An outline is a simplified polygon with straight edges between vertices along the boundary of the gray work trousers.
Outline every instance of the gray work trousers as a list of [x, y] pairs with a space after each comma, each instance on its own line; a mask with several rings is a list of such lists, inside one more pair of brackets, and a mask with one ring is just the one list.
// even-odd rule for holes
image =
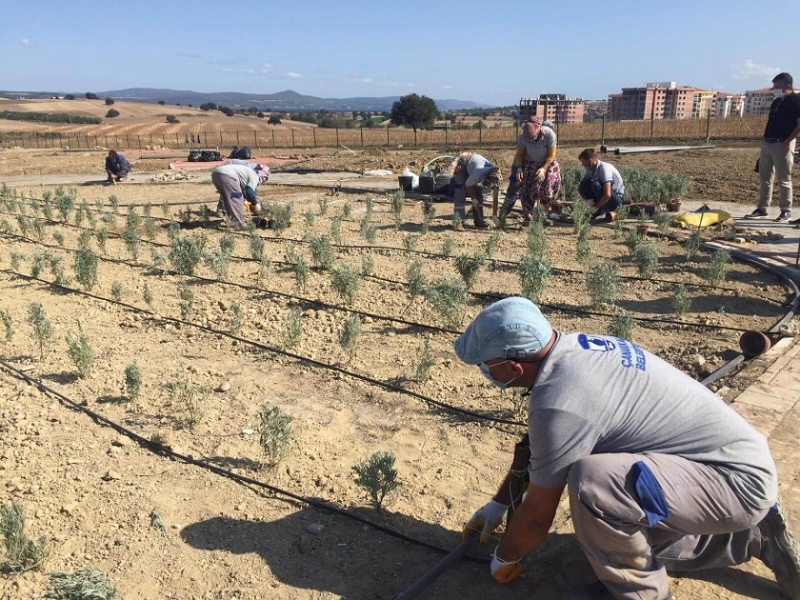
[[[581, 459], [571, 467], [568, 483], [571, 514], [577, 538], [596, 575], [617, 599], [662, 600], [668, 597], [669, 591], [666, 570], [685, 571], [736, 565], [760, 556], [762, 539], [757, 525], [769, 511], [746, 508], [733, 491], [722, 474], [710, 466], [673, 455], [657, 454], [598, 454]], [[670, 515], [650, 528], [646, 515], [639, 502], [631, 470], [636, 461], [644, 461], [660, 484]]]
[[[454, 195], [454, 214], [458, 214], [462, 219], [466, 216], [466, 189], [465, 184], [468, 178], [466, 168], [453, 176], [455, 186]], [[482, 188], [480, 184], [476, 184], [473, 188], [474, 197], [472, 200], [472, 206], [476, 208], [483, 207], [484, 200], [482, 192]]]
[[784, 146], [780, 143], [768, 143], [762, 139], [759, 160], [759, 172], [761, 183], [758, 204], [758, 208], [766, 208], [770, 205], [773, 189], [773, 181], [777, 179], [779, 190], [779, 209], [786, 210], [791, 208], [793, 196], [791, 171], [793, 164], [793, 157], [796, 141], [792, 141], [788, 146]]
[[244, 218], [245, 213], [244, 198], [239, 181], [227, 175], [220, 173], [212, 172], [211, 179], [220, 196], [220, 201], [226, 213], [232, 220], [237, 229], [242, 230], [247, 228]]

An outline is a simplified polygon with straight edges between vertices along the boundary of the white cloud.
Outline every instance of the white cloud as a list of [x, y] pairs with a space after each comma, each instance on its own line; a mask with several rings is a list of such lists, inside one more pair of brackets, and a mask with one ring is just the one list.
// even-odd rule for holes
[[234, 69], [230, 67], [224, 67], [223, 66], [222, 71], [226, 73], [230, 73], [234, 72]]
[[271, 69], [273, 65], [269, 62], [265, 62], [262, 67], [263, 70], [267, 70]]
[[27, 46], [31, 46], [32, 44], [31, 40], [27, 39], [28, 38], [23, 38], [21, 41], [22, 45]]
[[371, 83], [374, 81], [370, 78], [359, 78], [354, 81], [361, 83]]
[[737, 80], [741, 79], [770, 78], [778, 74], [782, 70], [778, 67], [773, 67], [760, 64], [755, 62], [751, 59], [746, 59], [733, 67], [731, 77]]
[[304, 77], [300, 74], [295, 72], [287, 72], [285, 75], [290, 78], [295, 79], [299, 79]]
[[255, 70], [253, 69], [244, 69], [244, 73], [249, 74], [254, 74], [255, 72]]
[[441, 85], [440, 88], [446, 90], [454, 89], [453, 88], [453, 86], [451, 85]]

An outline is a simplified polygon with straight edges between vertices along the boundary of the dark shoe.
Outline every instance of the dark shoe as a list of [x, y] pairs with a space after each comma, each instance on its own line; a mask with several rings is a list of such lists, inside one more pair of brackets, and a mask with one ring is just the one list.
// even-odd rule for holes
[[[613, 600], [614, 597], [601, 581], [594, 582], [596, 583], [574, 587], [570, 592], [567, 598], [570, 600]], [[664, 600], [673, 600], [670, 592]]]
[[777, 222], [789, 222], [789, 221], [791, 217], [791, 211], [789, 210], [781, 210], [778, 217], [774, 220]]
[[795, 600], [800, 600], [800, 545], [789, 530], [786, 518], [780, 503], [776, 503], [758, 525], [762, 536], [762, 546], [760, 554], [761, 561], [773, 571], [780, 590], [788, 598]]
[[799, 226], [800, 224], [800, 218], [790, 221], [791, 226], [792, 225]]
[[478, 229], [485, 229], [490, 228], [490, 225], [484, 220], [480, 220], [482, 221], [475, 221], [474, 223], [474, 227]]
[[751, 214], [745, 215], [744, 219], [756, 219], [763, 218], [768, 216], [766, 208], [756, 208]]

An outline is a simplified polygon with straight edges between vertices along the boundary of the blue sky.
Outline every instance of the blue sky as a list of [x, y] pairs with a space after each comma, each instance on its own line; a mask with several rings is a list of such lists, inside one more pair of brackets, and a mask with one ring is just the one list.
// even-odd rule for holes
[[0, 12], [0, 89], [39, 91], [95, 92], [132, 87], [271, 93], [287, 89], [322, 97], [395, 96], [414, 92], [436, 98], [452, 98], [501, 105], [517, 104], [520, 97], [546, 92], [603, 100], [608, 94], [649, 81], [667, 81], [732, 92], [769, 86], [771, 78], [783, 69], [800, 78], [797, 38], [785, 24], [797, 22], [796, 3], [773, 0], [706, 0], [570, 2], [443, 2], [411, 0], [392, 2], [294, 0], [205, 2], [42, 0], [35, 2], [1, 1]]

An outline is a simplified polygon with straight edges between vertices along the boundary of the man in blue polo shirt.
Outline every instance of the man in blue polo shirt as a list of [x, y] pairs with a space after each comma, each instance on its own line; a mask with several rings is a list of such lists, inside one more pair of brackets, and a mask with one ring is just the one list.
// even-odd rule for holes
[[[791, 216], [792, 194], [792, 185], [791, 172], [796, 139], [800, 132], [800, 95], [793, 90], [793, 78], [788, 72], [779, 73], [772, 81], [773, 85], [772, 91], [775, 97], [771, 105], [768, 119], [761, 145], [759, 160], [759, 171], [761, 183], [757, 208], [744, 218], [753, 219], [766, 217], [772, 195], [774, 178], [777, 178], [779, 187], [779, 204], [780, 212], [775, 221], [780, 222], [788, 222]], [[799, 219], [794, 223], [800, 223]]]
[[613, 165], [598, 160], [594, 149], [587, 148], [580, 153], [578, 157], [582, 165], [586, 170], [583, 178], [579, 185], [579, 192], [583, 198], [589, 200], [596, 210], [591, 218], [598, 218], [604, 216], [609, 220], [613, 220], [614, 212], [622, 205], [625, 192], [624, 182], [619, 172]]

